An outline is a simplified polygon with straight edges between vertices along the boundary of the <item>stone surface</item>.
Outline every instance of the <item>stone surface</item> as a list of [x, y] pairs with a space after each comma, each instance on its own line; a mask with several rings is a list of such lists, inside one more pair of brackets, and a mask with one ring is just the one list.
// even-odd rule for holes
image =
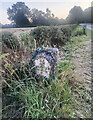
[[47, 78], [51, 78], [49, 77], [53, 78], [54, 76], [55, 67], [57, 63], [58, 55], [58, 49], [56, 48], [47, 48], [41, 49], [43, 48], [38, 48], [35, 52], [31, 58], [31, 63], [34, 67], [35, 65], [36, 71], [36, 75], [37, 75]]
[[47, 61], [49, 60], [47, 60], [43, 57], [39, 58], [36, 58], [34, 62], [34, 66], [35, 65], [37, 69], [36, 68], [36, 73], [39, 75], [49, 78], [49, 76], [51, 68], [50, 63]]

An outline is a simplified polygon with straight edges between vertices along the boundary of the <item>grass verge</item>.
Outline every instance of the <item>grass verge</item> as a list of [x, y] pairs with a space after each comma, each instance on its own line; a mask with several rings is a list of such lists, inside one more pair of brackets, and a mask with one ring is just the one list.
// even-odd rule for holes
[[[4, 112], [3, 113], [12, 109], [11, 106], [15, 108], [14, 106], [18, 106], [17, 110], [14, 109], [14, 110], [18, 116], [21, 110], [22, 116], [20, 117], [27, 118], [37, 119], [52, 118], [72, 118], [75, 116], [74, 109], [75, 103], [73, 97], [73, 96], [71, 93], [71, 89], [68, 83], [67, 78], [70, 72], [70, 65], [68, 61], [61, 61], [58, 65], [58, 73], [55, 80], [51, 81], [51, 84], [46, 87], [44, 86], [43, 81], [37, 83], [34, 78], [28, 78], [27, 75], [24, 76], [26, 77], [23, 79], [14, 79], [14, 75], [9, 86], [7, 90], [9, 91], [8, 93], [5, 88], [5, 94], [7, 92], [6, 97], [7, 95], [7, 100], [10, 100], [10, 104], [9, 102], [8, 105], [3, 107], [4, 108]], [[11, 114], [12, 117], [15, 117], [13, 116], [15, 115]], [[25, 74], [27, 74], [25, 72], [24, 70], [24, 74]], [[25, 82], [24, 81], [25, 78]]]
[[[76, 112], [76, 116], [84, 118], [90, 118], [91, 116], [91, 92], [87, 91], [84, 85], [84, 84], [83, 82], [82, 84], [78, 82], [79, 81], [81, 80], [82, 83], [82, 81], [84, 82], [84, 80], [78, 76], [76, 79], [74, 75], [76, 73], [74, 72], [72, 73], [72, 77], [68, 80], [72, 81], [69, 83], [73, 83], [71, 84], [72, 88], [71, 90], [74, 96], [76, 102], [76, 106], [75, 110]], [[63, 48], [64, 53], [65, 57], [65, 59], [70, 61], [73, 65], [73, 61], [74, 57], [76, 60], [76, 56], [77, 54], [80, 55], [80, 50], [85, 50], [86, 47], [89, 47], [88, 44], [85, 43], [88, 43], [90, 41], [91, 43], [91, 36], [92, 32], [90, 30], [86, 29], [86, 35], [82, 35], [72, 36], [70, 40], [71, 41], [67, 43]], [[77, 30], [73, 31], [73, 33], [77, 31], [80, 27], [81, 30], [81, 26], [77, 28], [75, 29]], [[85, 59], [86, 59], [87, 55], [86, 53]], [[74, 68], [74, 71], [76, 70], [75, 66]], [[77, 83], [75, 80], [77, 79]], [[82, 71], [81, 75], [83, 73]], [[81, 63], [82, 64], [85, 62]]]

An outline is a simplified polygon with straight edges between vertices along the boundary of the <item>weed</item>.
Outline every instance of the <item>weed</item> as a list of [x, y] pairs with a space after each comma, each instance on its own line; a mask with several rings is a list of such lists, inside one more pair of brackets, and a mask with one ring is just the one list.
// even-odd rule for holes
[[[76, 102], [76, 106], [75, 110], [76, 112], [76, 116], [82, 116], [83, 114], [83, 117], [88, 118], [91, 116], [91, 93], [87, 91], [85, 87], [84, 88], [84, 83], [83, 81], [84, 77], [83, 79], [79, 77], [79, 81], [77, 76], [77, 78], [75, 78], [76, 76], [75, 77], [73, 72], [73, 78], [71, 78], [71, 80], [74, 84], [75, 82], [74, 86], [72, 83], [71, 85], [73, 85], [72, 87], [72, 89], [71, 90], [74, 96]], [[80, 51], [83, 47], [84, 50], [84, 48], [87, 44], [83, 43], [85, 42], [87, 43], [87, 41], [91, 40], [91, 31], [87, 29], [86, 30], [87, 36], [86, 36], [82, 34], [83, 35], [79, 34], [81, 35], [78, 34], [78, 36], [72, 36], [69, 42], [65, 45], [63, 49], [65, 53], [64, 55], [65, 55], [66, 60], [68, 60], [72, 61], [73, 57], [76, 57], [75, 53], [76, 54], [77, 54], [76, 52], [77, 52], [79, 53], [78, 54], [82, 55], [84, 55], [80, 53]], [[82, 27], [79, 26], [75, 31], [79, 29], [79, 27], [82, 31]], [[80, 78], [82, 83], [77, 82], [80, 81]], [[85, 60], [86, 58], [88, 56], [85, 56]], [[77, 79], [76, 83], [75, 80], [75, 79]], [[74, 31], [73, 32], [74, 34]]]
[[[41, 81], [42, 85], [39, 83], [38, 84], [36, 80], [32, 74], [31, 69], [29, 69], [29, 63], [28, 66], [26, 65], [19, 66], [19, 68], [16, 67], [16, 69], [11, 76], [12, 77], [7, 78], [9, 79], [11, 78], [11, 82], [7, 81], [8, 85], [9, 84], [8, 88], [9, 90], [9, 94], [8, 92], [9, 97], [16, 98], [14, 101], [17, 99], [17, 103], [16, 104], [20, 103], [23, 105], [18, 107], [19, 111], [21, 110], [25, 112], [21, 112], [23, 113], [23, 117], [28, 118], [36, 119], [53, 118], [57, 118], [61, 117], [63, 118], [68, 117], [72, 117], [74, 114], [74, 102], [73, 97], [71, 93], [71, 89], [68, 84], [67, 80], [63, 81], [56, 76], [56, 79], [51, 81], [51, 84], [46, 87], [44, 87], [43, 79], [42, 82]], [[59, 71], [62, 72], [61, 70], [65, 71], [69, 66], [69, 65], [68, 61], [63, 61], [65, 62], [60, 62], [58, 66], [59, 66]], [[62, 66], [62, 70], [61, 68]], [[10, 72], [11, 74], [11, 71]]]
[[2, 33], [2, 42], [9, 48], [15, 50], [19, 50], [20, 49], [20, 45], [19, 42], [16, 37], [11, 34], [13, 33], [6, 32], [4, 33]]
[[50, 48], [50, 46], [54, 47], [55, 46], [60, 47], [58, 46], [63, 46], [68, 40], [69, 42], [69, 39], [71, 35], [72, 29], [71, 28], [75, 29], [73, 28], [75, 27], [69, 26], [63, 26], [57, 27], [59, 26], [53, 26], [49, 27], [43, 26], [45, 27], [39, 27], [33, 30], [30, 34], [30, 36], [33, 36], [36, 41], [37, 45], [36, 43], [36, 46], [39, 47], [42, 45], [46, 46], [44, 47], [49, 46]]
[[[39, 83], [35, 78], [34, 69], [30, 67], [29, 61], [24, 62], [22, 59], [20, 61], [20, 55], [17, 50], [20, 43], [19, 44], [18, 42], [16, 46], [16, 40], [12, 41], [13, 37], [9, 32], [9, 35], [7, 34], [3, 36], [3, 41], [5, 45], [7, 45], [8, 48], [12, 49], [13, 46], [13, 53], [3, 53], [1, 56], [3, 60], [2, 66], [3, 70], [2, 72], [4, 80], [3, 83], [7, 85], [3, 88], [3, 90], [4, 98], [7, 99], [7, 105], [6, 102], [3, 102], [3, 109], [4, 109], [3, 113], [8, 113], [7, 112], [7, 106], [10, 115], [8, 116], [12, 117], [16, 116], [20, 117], [20, 112], [22, 109], [22, 113], [21, 117], [37, 119], [52, 118], [65, 118], [74, 117], [74, 103], [73, 96], [71, 93], [71, 89], [68, 84], [68, 78], [67, 78], [70, 73], [71, 68], [69, 61], [65, 60], [66, 61], [61, 61], [58, 65], [58, 73], [59, 74], [55, 75], [55, 80], [52, 80], [49, 86], [48, 84], [46, 88], [44, 85], [44, 80], [39, 79], [41, 80], [40, 81]], [[31, 53], [38, 47], [43, 46], [41, 45], [48, 46], [46, 45], [51, 46], [55, 45], [66, 44], [67, 41], [71, 39], [68, 38], [71, 36], [72, 27], [69, 31], [66, 27], [62, 29], [62, 25], [61, 27], [40, 27], [28, 34], [21, 34], [20, 39], [20, 40], [27, 52], [30, 51]], [[10, 106], [15, 107], [11, 109], [14, 111], [14, 115], [11, 111]], [[8, 36], [8, 39], [12, 42], [7, 42], [6, 36]], [[24, 53], [23, 55], [22, 53], [22, 57], [25, 57]], [[17, 110], [14, 108], [17, 107]], [[12, 48], [11, 46], [12, 43]], [[3, 115], [4, 118], [4, 114]]]
[[34, 44], [36, 44], [34, 39], [32, 35], [29, 34], [31, 33], [25, 33], [27, 34], [22, 34], [19, 36], [21, 43], [22, 41], [25, 47], [25, 49], [28, 49], [26, 50], [31, 52], [31, 53], [36, 49], [36, 45]]
[[73, 36], [84, 35], [84, 32], [82, 26], [78, 26], [72, 33]]
[[13, 84], [12, 92], [10, 92], [12, 96], [18, 96], [18, 100], [25, 105], [18, 109], [22, 109], [24, 110], [24, 114], [23, 117], [28, 118], [36, 119], [51, 118], [56, 118], [63, 117], [61, 118], [70, 117], [72, 116], [70, 115], [74, 113], [73, 108], [74, 108], [74, 104], [73, 97], [72, 97], [70, 89], [67, 82], [66, 81], [62, 82], [55, 80], [47, 87], [39, 87], [37, 83], [36, 85], [36, 81], [33, 85], [33, 82], [30, 81], [29, 84], [24, 84], [24, 82], [19, 82], [14, 85]]

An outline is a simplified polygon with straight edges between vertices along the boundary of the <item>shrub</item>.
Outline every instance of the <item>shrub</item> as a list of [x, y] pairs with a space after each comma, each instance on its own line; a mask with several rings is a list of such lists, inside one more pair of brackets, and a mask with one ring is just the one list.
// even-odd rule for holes
[[29, 33], [24, 33], [20, 35], [20, 39], [23, 43], [25, 47], [28, 51], [33, 52], [36, 48], [35, 49], [36, 45], [35, 47], [35, 41], [32, 35], [29, 35]]
[[31, 37], [32, 35], [36, 41], [36, 46], [38, 47], [42, 45], [46, 46], [49, 45], [50, 45], [50, 38], [51, 40], [50, 35], [51, 31], [50, 27], [39, 27], [35, 29], [30, 33]]
[[62, 32], [60, 28], [56, 27], [55, 27], [51, 29], [52, 32], [51, 33], [52, 37], [51, 35], [51, 45], [56, 45], [58, 47], [62, 46], [67, 42], [68, 38], [69, 37], [65, 35], [67, 34], [64, 34], [63, 30]]
[[[5, 91], [5, 99], [7, 98], [8, 103], [3, 106], [6, 114], [7, 112], [7, 107], [10, 112], [8, 115], [12, 116], [13, 114], [16, 118], [17, 113], [21, 113], [18, 111], [22, 110], [22, 117], [29, 118], [37, 119], [50, 118], [58, 118], [63, 117], [61, 118], [73, 117], [73, 113], [74, 106], [73, 97], [71, 93], [71, 88], [69, 87], [67, 79], [69, 71], [69, 70], [66, 69], [69, 68], [69, 62], [67, 61], [61, 61], [58, 66], [58, 73], [55, 77], [55, 80], [52, 80], [50, 86], [49, 84], [46, 88], [44, 85], [44, 80], [39, 79], [42, 82], [37, 82], [35, 78], [33, 68], [31, 70], [31, 66], [26, 62], [27, 63], [26, 65], [24, 61], [16, 65], [16, 61], [20, 61], [18, 59], [20, 55], [15, 52], [14, 54], [9, 53], [11, 54], [6, 53], [1, 56], [1, 57], [6, 58], [3, 60], [4, 64], [2, 66], [4, 67], [3, 72], [3, 74], [5, 78], [5, 83], [8, 87], [2, 89], [6, 89], [7, 93]], [[51, 46], [56, 45], [59, 47], [60, 45], [64, 45], [69, 39], [71, 35], [72, 28], [66, 29], [69, 27], [65, 26], [63, 29], [61, 25], [61, 27], [39, 27], [37, 28], [29, 34], [22, 34], [20, 38], [21, 38], [22, 42], [24, 42], [24, 46], [30, 48], [34, 48], [42, 46], [42, 45], [47, 46], [47, 45]], [[12, 49], [10, 45], [16, 43], [11, 40], [13, 40], [13, 36], [9, 33], [11, 35], [6, 34], [5, 37], [3, 34], [3, 41], [8, 47]], [[15, 60], [13, 61], [15, 62], [11, 62], [12, 60], [9, 59], [9, 56]], [[12, 42], [7, 42], [7, 37], [8, 35], [8, 39]], [[36, 45], [35, 47], [34, 38], [36, 41]], [[9, 109], [11, 106], [15, 108], [11, 109]], [[13, 47], [14, 50], [17, 47]], [[24, 58], [24, 56], [26, 55], [22, 54]], [[11, 101], [13, 101], [12, 105], [11, 102]], [[21, 115], [17, 116], [18, 117]]]
[[72, 34], [72, 31], [78, 26], [75, 24], [71, 25], [68, 25], [60, 26], [61, 30], [61, 32], [62, 30], [65, 35], [66, 36], [69, 38]]
[[19, 50], [20, 49], [20, 45], [19, 42], [15, 36], [13, 36], [13, 34], [9, 32], [5, 32], [3, 33], [2, 34], [2, 42], [9, 48], [15, 50]]
[[78, 26], [72, 33], [73, 36], [84, 35], [84, 32], [82, 27], [80, 26]]
[[56, 48], [57, 47], [64, 45], [69, 39], [71, 35], [71, 33], [72, 31], [76, 26], [75, 24], [73, 28], [73, 29], [72, 28], [72, 27], [71, 25], [69, 29], [69, 26], [54, 26], [46, 27], [48, 26], [39, 27], [33, 30], [30, 34], [30, 36], [33, 36], [36, 41], [36, 46], [39, 47], [43, 45], [46, 47], [47, 45], [50, 46], [54, 47], [56, 44]]

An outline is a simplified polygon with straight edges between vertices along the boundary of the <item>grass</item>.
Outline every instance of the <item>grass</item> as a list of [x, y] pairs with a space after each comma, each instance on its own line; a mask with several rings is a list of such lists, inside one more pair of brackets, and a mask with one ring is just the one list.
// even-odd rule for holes
[[29, 118], [37, 119], [46, 118], [51, 118], [66, 117], [70, 117], [72, 110], [71, 112], [72, 107], [71, 103], [72, 99], [70, 93], [70, 91], [66, 83], [67, 82], [61, 83], [61, 84], [55, 81], [56, 82], [54, 82], [47, 88], [38, 89], [36, 86], [31, 83], [30, 87], [28, 86], [22, 88], [24, 89], [20, 91], [19, 95], [21, 99], [24, 103], [26, 103], [24, 107], [25, 107], [25, 110], [24, 117]]
[[[42, 84], [35, 82], [33, 82], [33, 79], [35, 80], [34, 78], [30, 78], [26, 77], [28, 75], [25, 75], [25, 77], [26, 78], [22, 79], [17, 80], [15, 79], [10, 81], [12, 81], [9, 85], [9, 91], [8, 96], [9, 94], [8, 100], [9, 98], [9, 97], [18, 99], [16, 104], [21, 103], [23, 103], [23, 106], [19, 107], [19, 112], [20, 110], [24, 111], [23, 116], [23, 117], [28, 118], [36, 119], [53, 118], [58, 118], [63, 117], [61, 118], [72, 117], [70, 118], [74, 117], [75, 113], [74, 112], [74, 105], [75, 105], [72, 94], [71, 93], [71, 89], [69, 85], [68, 86], [68, 81], [66, 80], [63, 81], [62, 76], [62, 74], [59, 74], [65, 71], [69, 67], [69, 63], [66, 61], [61, 61], [58, 66], [58, 70], [59, 70], [55, 80], [51, 81], [51, 84], [46, 87], [44, 86], [43, 81], [41, 82]], [[27, 74], [25, 72], [24, 70], [24, 74]], [[15, 99], [14, 102], [16, 102]], [[62, 67], [63, 69], [60, 68]], [[66, 76], [68, 75], [67, 73]], [[24, 80], [24, 79], [25, 79], [25, 83]], [[9, 110], [9, 107], [8, 108]]]
[[[20, 40], [18, 41], [21, 41], [20, 50], [23, 50], [21, 55], [19, 54], [17, 50], [14, 51], [9, 49], [10, 53], [6, 52], [5, 52], [0, 56], [3, 60], [2, 68], [3, 68], [2, 74], [4, 78], [3, 85], [3, 118], [11, 117], [12, 118], [17, 116], [23, 118], [35, 119], [54, 118], [73, 118], [75, 115], [74, 109], [75, 105], [74, 98], [73, 100], [73, 96], [71, 93], [71, 88], [68, 83], [68, 79], [69, 75], [72, 70], [72, 65], [68, 62], [70, 61], [60, 61], [58, 65], [58, 71], [55, 75], [55, 81], [54, 79], [50, 81], [50, 85], [49, 83], [45, 88], [45, 84], [44, 81], [46, 80], [41, 80], [41, 79], [38, 81], [36, 80], [34, 75], [33, 68], [31, 68], [28, 62], [24, 62], [23, 59], [21, 59], [25, 57], [23, 53], [25, 49], [27, 53], [29, 50], [31, 54], [39, 45], [37, 40], [36, 42], [33, 37], [29, 33], [27, 34], [21, 34], [20, 36]], [[66, 34], [66, 29], [65, 27], [64, 31]], [[4, 36], [7, 40], [7, 35], [5, 36]], [[57, 34], [58, 33], [57, 35], [59, 35], [58, 30]], [[12, 38], [10, 38], [12, 35], [8, 38], [10, 39]], [[21, 57], [22, 54], [22, 58]]]
[[83, 27], [81, 26], [77, 26], [77, 27], [72, 33], [73, 36], [79, 36], [84, 34]]
[[4, 44], [9, 48], [15, 50], [19, 50], [20, 48], [20, 44], [16, 37], [12, 35], [13, 34], [9, 32], [5, 32], [3, 33], [2, 34], [2, 43]]
[[[74, 52], [72, 51], [76, 51], [73, 49], [77, 49], [78, 51], [78, 48], [81, 48], [86, 46], [83, 44], [79, 44], [82, 42], [86, 41], [91, 40], [91, 34], [92, 34], [90, 30], [86, 29], [86, 31], [87, 37], [86, 35], [74, 36], [71, 37], [69, 42], [67, 42], [65, 46], [63, 46], [62, 50], [63, 50], [65, 54], [64, 54], [67, 60], [71, 60], [73, 57], [72, 53]], [[73, 32], [74, 34], [74, 31], [78, 31], [78, 29], [83, 30], [81, 26], [78, 26]]]
[[[74, 109], [76, 109], [75, 111], [77, 112], [76, 116], [81, 116], [82, 114], [84, 118], [90, 118], [91, 116], [91, 93], [89, 93], [86, 89], [86, 87], [85, 89], [82, 82], [82, 84], [77, 82], [75, 82], [75, 78], [73, 77], [71, 79], [72, 83], [71, 81], [72, 85], [71, 83], [72, 88], [71, 90], [74, 96], [76, 102], [76, 106], [78, 106]], [[74, 57], [77, 57], [72, 55], [74, 54], [74, 55], [78, 53], [79, 55], [80, 53], [79, 49], [83, 49], [85, 48], [87, 44], [84, 43], [91, 40], [91, 36], [92, 32], [90, 30], [86, 29], [86, 32], [87, 36], [85, 35], [72, 36], [70, 40], [71, 41], [67, 43], [63, 48], [64, 53], [65, 57], [65, 59], [71, 61], [69, 62], [73, 63], [72, 59], [74, 59]], [[80, 25], [73, 33], [77, 31], [79, 28], [81, 29]], [[75, 76], [73, 74], [75, 73], [72, 73], [72, 76]], [[76, 79], [78, 80], [78, 79], [77, 77]], [[80, 79], [82, 78], [79, 78], [79, 80]], [[86, 110], [86, 114], [85, 112]], [[86, 60], [86, 57], [85, 58]]]
[[[85, 41], [86, 40], [90, 39], [89, 35], [91, 31], [87, 30], [87, 36], [82, 35], [77, 37], [78, 36], [75, 36], [71, 37], [70, 41], [66, 43], [66, 44], [63, 48], [63, 49], [65, 52], [65, 54], [66, 60], [63, 60], [58, 63], [58, 71], [55, 75], [55, 80], [52, 80], [49, 85], [48, 84], [46, 88], [42, 79], [38, 83], [36, 80], [34, 76], [33, 75], [33, 69], [32, 71], [28, 63], [26, 61], [26, 64], [21, 61], [20, 64], [15, 64], [10, 62], [8, 63], [7, 61], [10, 54], [6, 53], [5, 53], [0, 56], [4, 59], [3, 61], [5, 66], [2, 66], [6, 69], [4, 69], [6, 72], [7, 70], [5, 78], [6, 76], [5, 83], [6, 81], [6, 86], [7, 87], [3, 88], [3, 92], [4, 100], [6, 100], [3, 106], [3, 117], [6, 118], [8, 117], [6, 116], [8, 115], [4, 114], [9, 112], [10, 115], [8, 116], [13, 117], [15, 113], [15, 115], [19, 117], [32, 119], [57, 118], [73, 118], [77, 117], [75, 109], [76, 111], [75, 105], [78, 105], [72, 93], [73, 85], [72, 87], [69, 83], [71, 82], [70, 79], [74, 69], [75, 69], [74, 65], [70, 62], [72, 58], [72, 49], [77, 46], [77, 47], [80, 46], [80, 43]], [[20, 39], [24, 45], [26, 49], [27, 50], [31, 52], [37, 48], [36, 44], [38, 44], [32, 40], [34, 39], [29, 37], [29, 34], [22, 34], [20, 37]], [[85, 93], [84, 89], [81, 94], [86, 96], [85, 97], [88, 95], [83, 93]], [[80, 89], [80, 88], [79, 87], [76, 91], [79, 95]], [[17, 58], [21, 55], [17, 54], [16, 56]], [[86, 114], [86, 117], [88, 117], [88, 114]], [[78, 30], [74, 30], [76, 31], [80, 30], [77, 28]], [[12, 112], [10, 111], [14, 111], [14, 114]]]
[[24, 33], [19, 36], [21, 42], [24, 44], [25, 48], [26, 49], [28, 50], [26, 51], [30, 51], [32, 53], [36, 48], [36, 42], [33, 37], [34, 36], [30, 36], [30, 33]]

